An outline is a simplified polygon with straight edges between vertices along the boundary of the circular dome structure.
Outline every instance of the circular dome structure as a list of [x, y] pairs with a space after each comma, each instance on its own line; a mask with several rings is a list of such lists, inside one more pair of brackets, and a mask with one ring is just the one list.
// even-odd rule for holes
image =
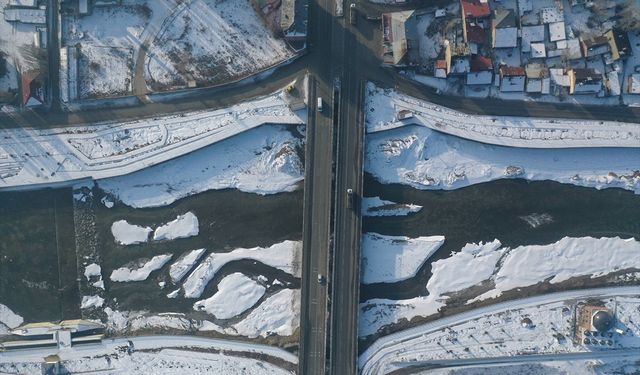
[[604, 332], [609, 330], [613, 325], [613, 318], [611, 314], [606, 311], [601, 310], [595, 313], [592, 318], [592, 324], [595, 329], [600, 332]]

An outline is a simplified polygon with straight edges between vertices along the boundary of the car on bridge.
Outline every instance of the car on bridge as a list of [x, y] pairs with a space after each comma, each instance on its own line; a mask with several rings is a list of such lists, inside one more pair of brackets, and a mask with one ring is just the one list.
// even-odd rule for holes
[[350, 6], [350, 21], [351, 25], [356, 25], [357, 21], [357, 13], [356, 4], [354, 3], [353, 2]]

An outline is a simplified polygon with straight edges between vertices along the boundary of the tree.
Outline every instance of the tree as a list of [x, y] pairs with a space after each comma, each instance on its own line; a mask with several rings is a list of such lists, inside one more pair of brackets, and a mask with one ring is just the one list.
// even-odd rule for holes
[[640, 30], [640, 6], [638, 0], [626, 0], [619, 15], [620, 16], [618, 24], [621, 29], [625, 31], [633, 31]]
[[4, 77], [7, 73], [8, 72], [7, 67], [6, 56], [4, 53], [0, 52], [0, 77]]

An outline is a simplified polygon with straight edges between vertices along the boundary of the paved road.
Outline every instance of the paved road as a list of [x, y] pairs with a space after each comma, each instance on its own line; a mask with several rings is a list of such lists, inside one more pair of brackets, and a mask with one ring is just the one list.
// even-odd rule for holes
[[[347, 22], [349, 3], [345, 3], [345, 22], [339, 47], [342, 56], [341, 67], [343, 72], [342, 79], [342, 89], [337, 136], [336, 174], [334, 231], [335, 241], [333, 251], [332, 289], [330, 351], [330, 374], [353, 375], [357, 374], [357, 344], [358, 308], [360, 284], [360, 257], [361, 235], [360, 198], [363, 191], [363, 182], [362, 178], [363, 164], [364, 117], [362, 112], [363, 104], [364, 84], [360, 62], [367, 58], [366, 39], [358, 27], [362, 24], [364, 30], [367, 25], [361, 16], [358, 20], [358, 25], [352, 26]], [[353, 189], [352, 197], [347, 195], [347, 189]]]
[[[309, 115], [307, 127], [307, 142], [305, 158], [305, 179], [303, 241], [303, 259], [300, 344], [299, 357], [299, 374], [324, 374], [326, 358], [327, 304], [327, 279], [329, 263], [330, 233], [332, 186], [332, 154], [333, 134], [331, 94], [325, 86], [319, 86], [314, 76], [310, 76], [310, 96]], [[319, 112], [316, 107], [316, 97], [323, 97], [323, 112]], [[319, 283], [318, 276], [323, 278]]]
[[402, 368], [389, 373], [391, 375], [401, 375], [412, 374], [428, 370], [449, 368], [472, 367], [482, 366], [483, 367], [503, 365], [513, 365], [529, 363], [536, 363], [560, 361], [573, 361], [584, 360], [607, 359], [622, 359], [631, 357], [637, 359], [640, 355], [639, 349], [618, 349], [616, 350], [599, 350], [587, 352], [571, 353], [546, 354], [532, 355], [524, 355], [484, 358], [472, 358], [448, 360], [437, 360], [402, 364]]

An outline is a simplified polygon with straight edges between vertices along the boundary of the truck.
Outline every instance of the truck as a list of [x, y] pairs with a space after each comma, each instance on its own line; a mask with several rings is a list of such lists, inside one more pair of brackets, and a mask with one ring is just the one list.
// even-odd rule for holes
[[352, 209], [353, 207], [353, 203], [354, 197], [353, 190], [350, 188], [349, 187], [346, 191], [347, 195], [347, 208]]
[[353, 2], [350, 6], [350, 21], [351, 25], [356, 25], [357, 19], [357, 13], [356, 4], [354, 3]]
[[323, 110], [323, 104], [322, 97], [318, 97], [317, 100], [317, 110], [318, 112], [322, 112]]

